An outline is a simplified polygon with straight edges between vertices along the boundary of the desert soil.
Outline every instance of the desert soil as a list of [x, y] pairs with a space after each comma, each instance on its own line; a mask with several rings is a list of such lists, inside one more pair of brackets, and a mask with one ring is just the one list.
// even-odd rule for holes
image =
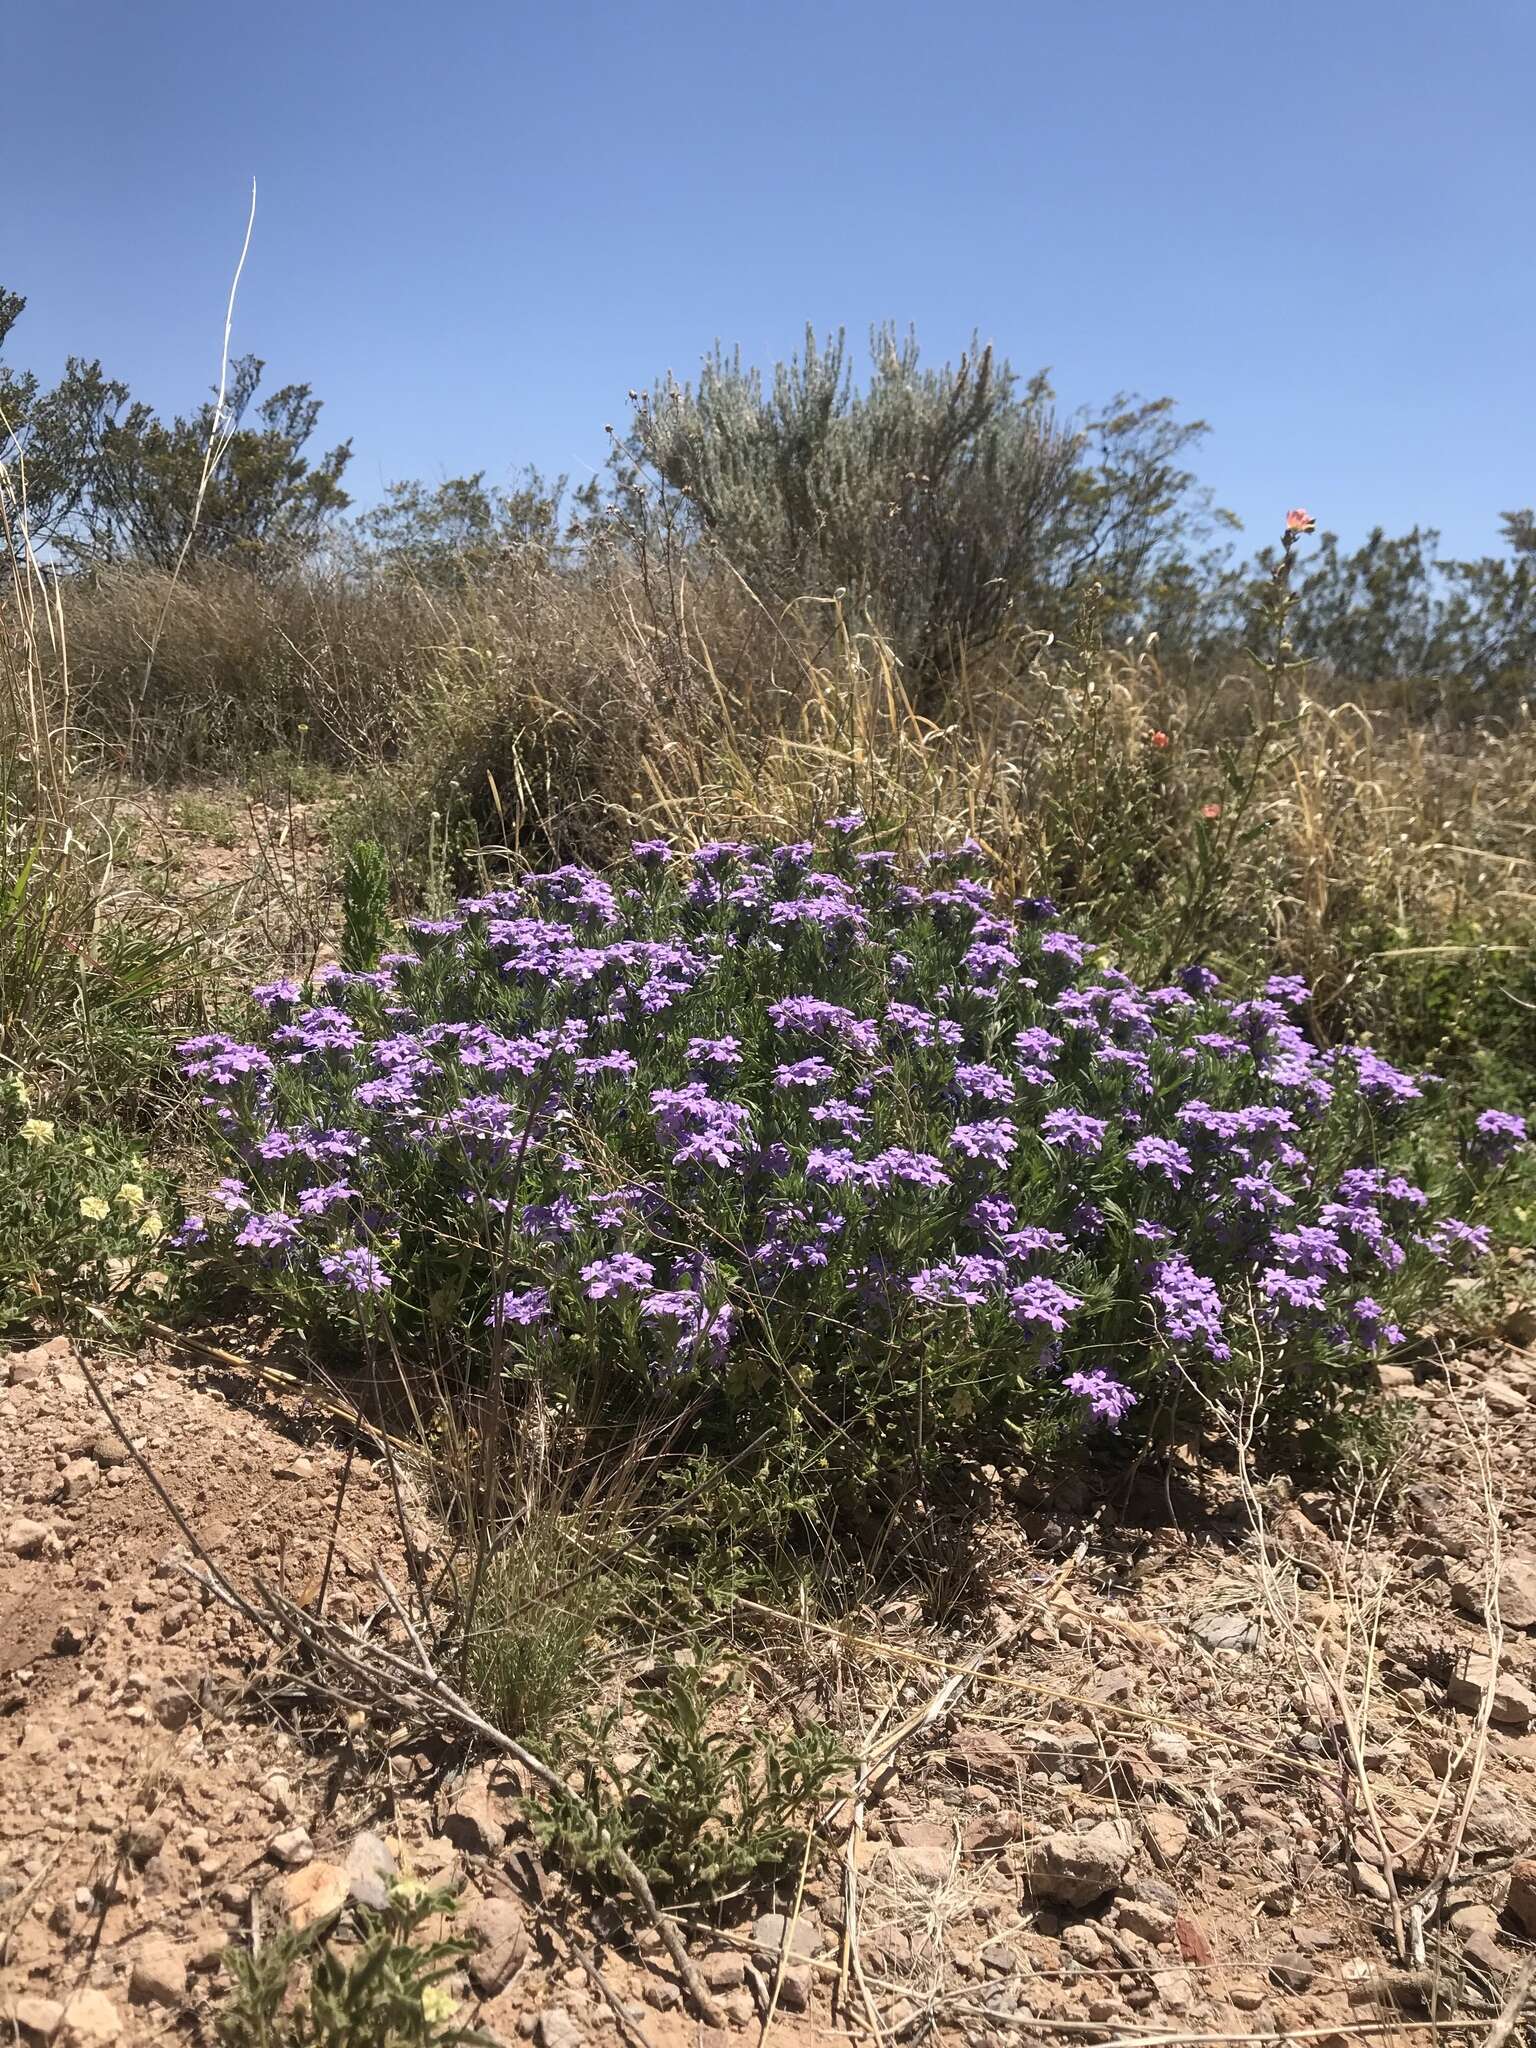
[[[127, 1357], [56, 1341], [0, 1359], [0, 2010], [21, 2042], [211, 2043], [223, 1951], [297, 1916], [354, 1911], [396, 1870], [456, 1886], [477, 1951], [459, 1987], [463, 2016], [504, 2042], [721, 2044], [771, 2031], [791, 2045], [868, 2033], [960, 2039], [1436, 2038], [1425, 2022], [1461, 2017], [1480, 2040], [1536, 1934], [1536, 1522], [1536, 1352], [1510, 1345], [1386, 1372], [1420, 1426], [1391, 1512], [1270, 1481], [1245, 1500], [1228, 1461], [1158, 1473], [1073, 1511], [1035, 1498], [1025, 1475], [979, 1473], [984, 1596], [946, 1630], [923, 1625], [914, 1603], [870, 1612], [847, 1638], [785, 1628], [786, 1681], [842, 1727], [852, 1749], [906, 1730], [856, 1814], [819, 1841], [797, 1903], [796, 1879], [688, 1929], [690, 1946], [721, 2006], [713, 2029], [691, 2018], [653, 1932], [542, 1867], [500, 1767], [398, 1734], [387, 1747], [314, 1734], [270, 1644], [189, 1575], [194, 1555], [144, 1465], [236, 1586], [270, 1585], [347, 1621], [377, 1605], [376, 1565], [403, 1576], [402, 1526], [420, 1561], [445, 1540], [409, 1496], [400, 1515], [388, 1466], [301, 1396], [169, 1351]], [[1449, 1860], [1453, 1879], [1427, 1912], [1413, 1909]], [[101, 1390], [145, 1464], [133, 1459], [94, 1390]]]

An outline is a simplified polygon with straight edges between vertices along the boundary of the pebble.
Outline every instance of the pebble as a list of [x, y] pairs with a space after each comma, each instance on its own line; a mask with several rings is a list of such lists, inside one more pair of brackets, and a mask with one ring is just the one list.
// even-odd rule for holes
[[295, 1930], [301, 1932], [308, 1927], [334, 1919], [346, 1904], [349, 1896], [349, 1880], [346, 1872], [338, 1865], [326, 1861], [306, 1859], [301, 1867], [291, 1869], [280, 1881], [278, 1888], [286, 1916]]
[[1129, 1868], [1134, 1850], [1129, 1833], [1119, 1822], [1106, 1820], [1082, 1833], [1059, 1829], [1030, 1847], [1025, 1873], [1027, 1887], [1035, 1900], [1072, 1907], [1089, 1906], [1114, 1891]]
[[185, 1953], [164, 1937], [152, 1936], [142, 1943], [134, 1959], [129, 1988], [130, 2000], [140, 2004], [153, 2004], [176, 2010], [186, 2001], [188, 1967]]
[[[1512, 1558], [1502, 1564], [1498, 1577], [1499, 1613], [1504, 1625], [1524, 1630], [1536, 1629], [1536, 1562], [1523, 1558]], [[1481, 1621], [1484, 1613], [1485, 1591], [1481, 1576], [1460, 1572], [1452, 1581], [1451, 1598], [1461, 1612]]]
[[50, 1525], [22, 1516], [15, 1519], [9, 1524], [6, 1535], [6, 1548], [16, 1555], [25, 1558], [61, 1555], [62, 1546]]
[[59, 2032], [55, 2038], [59, 2048], [99, 2048], [120, 2039], [123, 2031], [122, 2020], [113, 2001], [98, 1989], [87, 1988], [75, 1992], [66, 2003]]
[[556, 2006], [547, 2008], [538, 2014], [535, 2025], [535, 2036], [540, 2048], [580, 2048], [585, 2039], [584, 2030], [565, 2008]]
[[396, 1858], [384, 1840], [371, 1831], [361, 1831], [353, 1838], [345, 1863], [352, 1903], [380, 1912], [388, 1905], [389, 1887], [399, 1873]]
[[1477, 1711], [1486, 1692], [1492, 1690], [1491, 1720], [1495, 1725], [1522, 1729], [1536, 1718], [1536, 1697], [1527, 1686], [1513, 1676], [1502, 1665], [1495, 1671], [1491, 1658], [1480, 1653], [1468, 1657], [1464, 1671], [1453, 1674], [1447, 1688], [1451, 1704], [1469, 1711]]
[[476, 1901], [466, 1919], [468, 1935], [480, 1945], [468, 1961], [467, 1968], [471, 1983], [483, 1999], [493, 1998], [513, 1979], [529, 1954], [530, 1945], [523, 1913], [515, 1902], [502, 1898], [482, 1898]]
[[1502, 1379], [1491, 1376], [1482, 1381], [1477, 1391], [1492, 1413], [1506, 1417], [1511, 1417], [1524, 1411], [1528, 1404], [1528, 1397], [1517, 1391]]
[[1528, 1939], [1536, 1940], [1536, 1857], [1518, 1857], [1511, 1867], [1506, 1909], [1510, 1917]]
[[266, 1852], [269, 1859], [286, 1869], [297, 1869], [309, 1863], [314, 1855], [313, 1843], [307, 1830], [300, 1826], [278, 1834], [269, 1841]]
[[0, 2017], [8, 2028], [19, 2029], [22, 2034], [39, 2036], [45, 2041], [54, 2039], [62, 2022], [65, 2009], [60, 2001], [37, 1994], [22, 1994], [0, 2000]]

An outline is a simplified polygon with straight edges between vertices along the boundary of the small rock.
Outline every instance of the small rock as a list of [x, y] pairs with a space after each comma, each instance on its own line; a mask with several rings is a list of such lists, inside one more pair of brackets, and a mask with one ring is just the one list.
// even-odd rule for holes
[[955, 1856], [952, 1848], [914, 1846], [894, 1848], [890, 1851], [890, 1864], [893, 1871], [926, 1888], [937, 1889], [949, 1881], [955, 1868]]
[[168, 1834], [163, 1822], [151, 1817], [130, 1830], [124, 1842], [125, 1853], [135, 1865], [142, 1867], [154, 1859], [163, 1849]]
[[1449, 1915], [1449, 1926], [1464, 1939], [1479, 1933], [1497, 1941], [1500, 1931], [1499, 1916], [1488, 1904], [1475, 1902], [1458, 1908]]
[[307, 1861], [300, 1867], [292, 1869], [280, 1882], [278, 1888], [286, 1916], [295, 1930], [301, 1932], [309, 1927], [336, 1918], [348, 1901], [350, 1885], [348, 1875], [340, 1866], [326, 1861]]
[[1465, 1670], [1452, 1675], [1447, 1690], [1452, 1704], [1468, 1711], [1477, 1711], [1486, 1692], [1492, 1691], [1491, 1719], [1495, 1725], [1522, 1729], [1536, 1718], [1536, 1695], [1502, 1666], [1496, 1672], [1488, 1655], [1477, 1653], [1467, 1659]]
[[1528, 1805], [1498, 1785], [1484, 1781], [1473, 1798], [1468, 1815], [1468, 1840], [1477, 1847], [1512, 1853], [1522, 1850], [1531, 1838], [1532, 1830]]
[[22, 1516], [14, 1519], [8, 1526], [6, 1537], [6, 1548], [16, 1555], [25, 1558], [58, 1555], [62, 1548], [53, 1530], [47, 1524]]
[[60, 2001], [36, 1994], [21, 1994], [10, 1998], [0, 1998], [0, 2017], [8, 2027], [18, 2029], [24, 2034], [50, 2042], [58, 2032], [64, 2016], [64, 2007]]
[[1259, 1621], [1230, 1610], [1217, 1610], [1201, 1616], [1191, 1625], [1195, 1641], [1208, 1650], [1241, 1653], [1256, 1651], [1263, 1641], [1263, 1628]]
[[1027, 1861], [1026, 1882], [1034, 1898], [1047, 1903], [1078, 1907], [1091, 1905], [1114, 1890], [1129, 1869], [1133, 1851], [1129, 1832], [1116, 1821], [1103, 1821], [1081, 1834], [1061, 1829], [1033, 1845]]
[[385, 1842], [375, 1833], [363, 1831], [353, 1838], [344, 1866], [348, 1878], [350, 1898], [353, 1903], [377, 1912], [384, 1910], [388, 1903], [389, 1887], [398, 1875], [397, 1861]]
[[726, 1949], [708, 1951], [698, 1961], [699, 1975], [708, 1989], [719, 1992], [735, 1989], [744, 1983], [746, 1959], [739, 1951]]
[[789, 1916], [778, 1912], [765, 1912], [756, 1920], [753, 1931], [752, 1942], [754, 1955], [776, 1965], [788, 1938], [791, 1956], [806, 1959], [814, 1957], [825, 1944], [824, 1932], [814, 1917], [803, 1914], [792, 1925]]
[[268, 1858], [284, 1869], [297, 1869], [309, 1863], [314, 1855], [313, 1844], [307, 1829], [296, 1827], [278, 1834], [269, 1841], [266, 1852]]
[[292, 1783], [287, 1774], [280, 1771], [272, 1771], [262, 1782], [258, 1790], [258, 1796], [279, 1819], [291, 1819], [296, 1811]]
[[1536, 1858], [1520, 1857], [1511, 1865], [1509, 1887], [1504, 1908], [1515, 1924], [1528, 1939], [1536, 1940]]
[[1022, 1762], [1006, 1738], [995, 1730], [965, 1727], [958, 1732], [948, 1753], [951, 1766], [971, 1776], [1013, 1784], [1021, 1777]]
[[1356, 1859], [1350, 1866], [1352, 1883], [1357, 1892], [1380, 1903], [1389, 1903], [1391, 1895], [1390, 1888], [1381, 1872], [1362, 1860]]
[[681, 2005], [681, 1993], [678, 1985], [669, 1978], [654, 1976], [647, 1978], [641, 1991], [645, 2004], [658, 2011], [673, 2011]]
[[133, 1963], [129, 1991], [130, 1998], [134, 2003], [159, 2005], [176, 2011], [185, 2003], [187, 1987], [187, 1961], [183, 1951], [163, 1937], [155, 1936], [146, 1940], [139, 1948]]
[[1154, 1972], [1152, 1980], [1158, 2002], [1169, 2012], [1176, 2015], [1187, 2012], [1194, 1996], [1194, 1986], [1188, 1972], [1180, 1968]]
[[810, 2009], [814, 1979], [813, 1970], [807, 1962], [789, 1963], [785, 1968], [779, 1988], [779, 2005], [782, 2010], [791, 2014], [803, 2014]]
[[1142, 1833], [1158, 1861], [1165, 1867], [1170, 1868], [1178, 1862], [1188, 1844], [1189, 1830], [1187, 1822], [1177, 1813], [1161, 1808], [1152, 1808], [1142, 1816]]
[[443, 1828], [450, 1841], [467, 1854], [489, 1856], [499, 1852], [506, 1840], [507, 1822], [500, 1803], [490, 1791], [490, 1766], [481, 1763], [467, 1773], [443, 1822]]
[[1476, 1932], [1463, 1943], [1463, 1952], [1471, 1961], [1493, 1978], [1501, 1978], [1513, 1970], [1515, 1959], [1513, 1954], [1495, 1939], [1482, 1932]]
[[584, 2030], [564, 2007], [548, 2007], [538, 2014], [535, 2024], [535, 2036], [541, 2048], [581, 2048], [585, 2038]]
[[99, 2048], [120, 2039], [123, 2030], [120, 2016], [111, 1999], [98, 1989], [86, 1988], [74, 1993], [66, 2002], [58, 2038], [61, 2048]]
[[1528, 1405], [1528, 1397], [1517, 1391], [1505, 1381], [1492, 1375], [1483, 1380], [1476, 1390], [1492, 1413], [1505, 1417], [1511, 1417], [1523, 1412]]
[[[1526, 1630], [1536, 1629], [1536, 1562], [1522, 1558], [1512, 1558], [1502, 1564], [1498, 1578], [1499, 1612], [1504, 1625]], [[1485, 1588], [1480, 1576], [1462, 1570], [1452, 1579], [1451, 1598], [1460, 1611], [1481, 1621], [1485, 1605]]]
[[948, 1823], [919, 1820], [892, 1819], [888, 1828], [889, 1838], [894, 1845], [903, 1848], [934, 1848], [952, 1852], [955, 1838], [954, 1827]]
[[1175, 1914], [1161, 1907], [1147, 1902], [1122, 1900], [1118, 1907], [1118, 1924], [1122, 1932], [1139, 1937], [1155, 1945], [1173, 1938], [1176, 1921]]
[[1098, 1964], [1106, 1953], [1106, 1943], [1096, 1929], [1086, 1923], [1074, 1923], [1065, 1928], [1061, 1937], [1061, 1945], [1074, 1962], [1085, 1968]]
[[495, 1998], [515, 1976], [528, 1956], [530, 1946], [524, 1916], [513, 1900], [497, 1897], [477, 1899], [465, 1921], [469, 1935], [481, 1945], [466, 1964], [470, 1980], [482, 1998]]
[[1316, 1967], [1308, 1960], [1301, 1957], [1281, 1959], [1271, 1964], [1269, 1972], [1272, 1981], [1281, 1988], [1294, 1992], [1303, 1992], [1310, 1989], [1316, 1978]]

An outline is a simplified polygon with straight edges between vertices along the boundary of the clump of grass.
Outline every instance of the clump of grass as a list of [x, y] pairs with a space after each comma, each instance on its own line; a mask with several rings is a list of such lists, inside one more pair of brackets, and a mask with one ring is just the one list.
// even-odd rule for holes
[[592, 1648], [613, 1618], [622, 1598], [617, 1571], [594, 1560], [565, 1516], [541, 1511], [509, 1531], [492, 1547], [466, 1592], [463, 1655], [469, 1693], [488, 1719], [507, 1733], [537, 1742], [555, 1732], [590, 1685]]

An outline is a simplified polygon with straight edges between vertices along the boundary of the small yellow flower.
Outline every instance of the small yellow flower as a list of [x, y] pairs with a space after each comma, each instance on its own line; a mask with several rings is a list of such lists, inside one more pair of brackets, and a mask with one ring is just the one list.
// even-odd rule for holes
[[79, 1213], [84, 1220], [99, 1222], [107, 1220], [110, 1214], [109, 1205], [104, 1198], [96, 1195], [83, 1195], [79, 1202]]
[[163, 1235], [164, 1229], [163, 1219], [157, 1210], [149, 1210], [138, 1227], [137, 1236], [148, 1243], [154, 1243]]
[[55, 1125], [51, 1120], [30, 1118], [21, 1125], [18, 1135], [27, 1145], [44, 1146], [52, 1144], [55, 1140]]
[[421, 1993], [421, 2016], [430, 2025], [440, 2024], [451, 2018], [458, 2008], [458, 2002], [443, 1984], [432, 1984], [424, 1987]]
[[124, 1182], [117, 1191], [116, 1200], [129, 1209], [136, 1212], [146, 1207], [146, 1197], [143, 1187], [137, 1182]]

